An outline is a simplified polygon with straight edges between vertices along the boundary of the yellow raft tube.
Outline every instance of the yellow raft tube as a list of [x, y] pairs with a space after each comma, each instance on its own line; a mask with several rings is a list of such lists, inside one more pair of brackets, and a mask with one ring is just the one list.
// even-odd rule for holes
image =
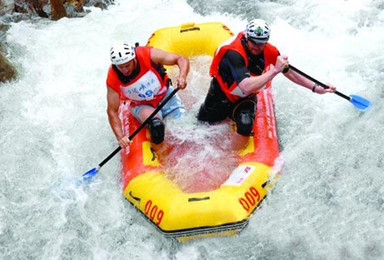
[[[206, 192], [188, 193], [183, 192], [179, 187], [166, 177], [155, 153], [151, 147], [148, 131], [141, 131], [133, 140], [133, 145], [121, 151], [122, 163], [123, 189], [124, 195], [157, 229], [167, 237], [171, 237], [183, 242], [195, 238], [211, 236], [236, 234], [246, 226], [251, 215], [265, 197], [269, 188], [273, 186], [278, 175], [272, 167], [279, 154], [279, 147], [277, 137], [273, 103], [270, 86], [258, 94], [257, 112], [255, 118], [255, 136], [251, 137], [248, 145], [244, 150], [238, 151], [239, 165], [235, 168], [226, 182], [221, 185], [218, 189]], [[234, 34], [224, 25], [217, 22], [198, 24], [190, 23], [174, 27], [165, 28], [155, 31], [149, 40], [147, 45], [183, 55], [189, 57], [200, 55], [213, 55], [218, 46]], [[121, 105], [120, 110], [124, 131], [128, 135], [140, 125], [132, 116], [128, 105]]]

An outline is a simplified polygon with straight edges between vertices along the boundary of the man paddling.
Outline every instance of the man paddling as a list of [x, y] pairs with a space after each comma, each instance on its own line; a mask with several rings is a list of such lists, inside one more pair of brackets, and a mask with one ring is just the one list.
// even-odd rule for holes
[[332, 93], [336, 91], [336, 87], [330, 84], [325, 88], [302, 76], [293, 70], [288, 70], [289, 64], [288, 57], [280, 54], [277, 48], [269, 43], [270, 31], [269, 25], [264, 21], [260, 19], [255, 19], [248, 23], [244, 32], [240, 32], [236, 37], [230, 39], [217, 49], [210, 68], [210, 74], [212, 78], [209, 90], [204, 102], [201, 106], [198, 115], [199, 120], [211, 123], [221, 121], [228, 117], [235, 121], [237, 128], [237, 133], [241, 136], [247, 137], [252, 135], [257, 99], [256, 94], [265, 87], [265, 85], [277, 75], [282, 72], [284, 76], [293, 82], [310, 90], [317, 94]]
[[[118, 112], [121, 100], [130, 100], [133, 116], [141, 123], [147, 119], [157, 107], [162, 100], [166, 98], [172, 93], [173, 89], [171, 81], [165, 71], [163, 65], [177, 65], [179, 69], [179, 74], [177, 78], [177, 88], [184, 89], [187, 85], [186, 79], [189, 72], [190, 65], [188, 59], [182, 56], [151, 47], [145, 47], [139, 46], [135, 48], [126, 42], [119, 42], [112, 46], [110, 52], [110, 57], [112, 64], [109, 69], [106, 82], [107, 86], [107, 111], [109, 122], [119, 144], [123, 148], [127, 147], [131, 141], [128, 137], [123, 135], [122, 126]], [[178, 96], [174, 95], [150, 121], [148, 124], [152, 142], [159, 145], [164, 139], [165, 126], [162, 119], [168, 116], [178, 118], [185, 109]]]

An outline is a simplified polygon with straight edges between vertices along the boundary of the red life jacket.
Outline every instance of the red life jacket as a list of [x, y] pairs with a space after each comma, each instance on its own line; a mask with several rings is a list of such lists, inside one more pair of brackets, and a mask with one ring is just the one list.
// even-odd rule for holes
[[136, 59], [140, 66], [140, 71], [133, 80], [126, 84], [121, 82], [117, 74], [111, 65], [108, 71], [107, 82], [107, 86], [119, 93], [120, 100], [131, 100], [131, 105], [132, 107], [140, 105], [150, 105], [154, 107], [157, 107], [159, 103], [164, 97], [168, 88], [168, 80], [169, 78], [166, 73], [163, 80], [158, 71], [152, 65], [150, 55], [151, 47], [138, 46], [140, 47], [136, 47]]
[[[232, 50], [238, 52], [243, 58], [245, 62], [245, 67], [249, 68], [248, 67], [248, 59], [244, 48], [241, 42], [241, 38], [244, 37], [244, 32], [240, 32], [235, 39], [231, 38], [226, 42], [223, 43], [223, 45], [219, 46], [213, 59], [210, 69], [210, 76], [215, 77], [220, 86], [222, 90], [230, 101], [234, 102], [239, 99], [246, 96], [241, 90], [235, 80], [231, 86], [229, 86], [225, 82], [219, 72], [219, 65], [223, 57], [227, 51]], [[268, 43], [267, 42], [263, 51], [264, 55], [264, 73], [269, 66], [271, 64], [275, 65], [277, 57], [279, 56], [279, 52], [276, 47]], [[255, 76], [257, 75], [250, 72], [251, 76]]]

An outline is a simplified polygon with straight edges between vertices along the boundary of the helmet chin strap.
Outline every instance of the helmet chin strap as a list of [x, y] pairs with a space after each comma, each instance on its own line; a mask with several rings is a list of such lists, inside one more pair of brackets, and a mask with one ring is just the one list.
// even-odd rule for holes
[[136, 56], [133, 60], [133, 69], [134, 71], [137, 67], [137, 63], [138, 65], [137, 60], [137, 59]]

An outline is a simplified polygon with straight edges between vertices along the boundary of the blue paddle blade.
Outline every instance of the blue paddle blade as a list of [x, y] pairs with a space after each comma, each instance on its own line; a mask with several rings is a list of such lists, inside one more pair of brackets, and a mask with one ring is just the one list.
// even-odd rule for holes
[[91, 181], [92, 178], [98, 173], [98, 169], [97, 168], [93, 168], [82, 175], [82, 180], [85, 181]]
[[371, 102], [366, 99], [356, 95], [350, 95], [351, 100], [350, 100], [356, 108], [360, 109], [360, 110], [364, 111], [370, 107], [371, 106]]

